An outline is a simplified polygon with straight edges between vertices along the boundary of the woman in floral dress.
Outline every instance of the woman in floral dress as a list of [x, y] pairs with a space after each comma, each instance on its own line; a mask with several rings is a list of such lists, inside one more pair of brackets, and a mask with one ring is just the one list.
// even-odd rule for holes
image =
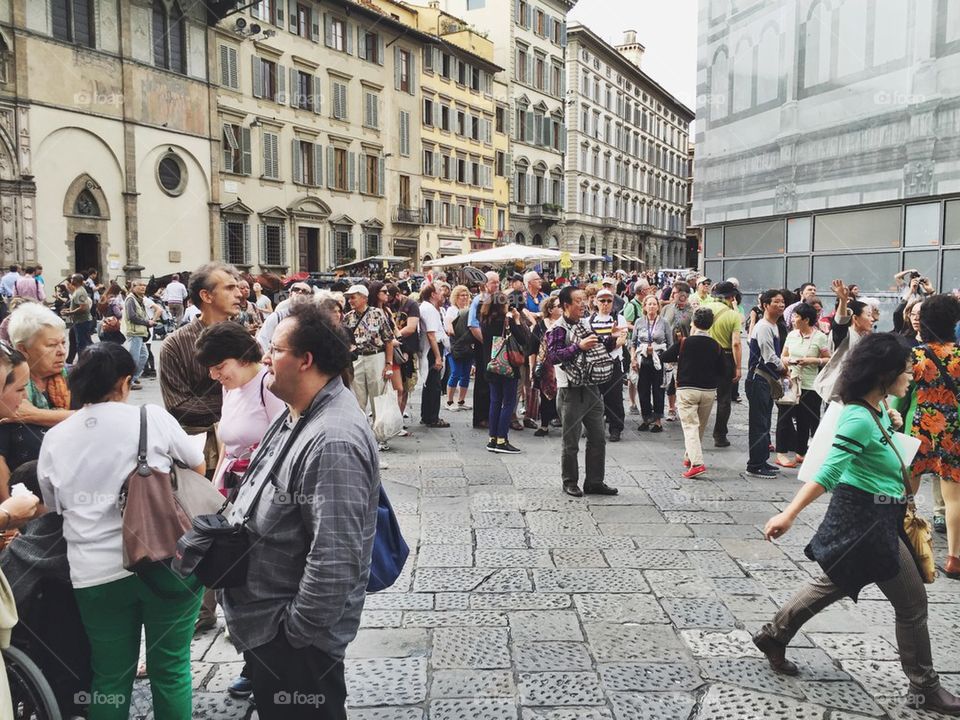
[[957, 390], [960, 385], [960, 349], [956, 344], [955, 328], [960, 318], [960, 302], [953, 296], [942, 294], [925, 299], [920, 310], [920, 334], [923, 344], [914, 348], [914, 391], [905, 398], [910, 401], [905, 419], [911, 434], [922, 442], [911, 467], [915, 480], [927, 474], [936, 476], [934, 482], [939, 482], [946, 508], [948, 556], [942, 569], [947, 576], [956, 579], [960, 578], [960, 419]]

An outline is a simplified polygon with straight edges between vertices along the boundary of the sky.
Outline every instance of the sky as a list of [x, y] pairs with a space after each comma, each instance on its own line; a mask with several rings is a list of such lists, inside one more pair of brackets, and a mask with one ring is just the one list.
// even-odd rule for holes
[[640, 68], [648, 75], [692, 110], [696, 111], [697, 13], [698, 0], [592, 0], [579, 0], [568, 16], [568, 23], [577, 22], [587, 26], [603, 39], [613, 45], [622, 44], [624, 30], [636, 30], [639, 42], [646, 48]]

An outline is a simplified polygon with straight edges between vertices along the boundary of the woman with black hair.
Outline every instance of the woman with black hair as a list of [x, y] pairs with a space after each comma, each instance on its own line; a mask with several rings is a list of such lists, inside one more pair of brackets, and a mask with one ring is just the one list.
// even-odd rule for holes
[[[484, 372], [490, 391], [490, 400], [488, 420], [489, 439], [486, 449], [491, 452], [509, 454], [516, 454], [522, 451], [509, 443], [509, 432], [513, 415], [517, 402], [517, 387], [519, 380], [519, 371], [515, 366], [510, 375], [501, 375], [488, 371], [485, 366], [476, 368], [478, 372]], [[507, 310], [507, 296], [500, 292], [495, 292], [480, 306], [479, 317], [484, 357], [491, 358], [493, 354], [493, 345], [495, 337], [514, 338], [522, 349], [527, 346], [529, 335], [516, 308]]]
[[897, 335], [885, 333], [866, 336], [857, 344], [843, 368], [837, 389], [845, 406], [839, 418], [833, 446], [813, 480], [805, 483], [785, 510], [768, 521], [763, 532], [768, 540], [780, 538], [789, 530], [801, 511], [825, 492], [833, 492], [825, 517], [804, 552], [823, 567], [824, 574], [803, 586], [752, 639], [764, 654], [775, 672], [796, 676], [799, 668], [785, 657], [786, 647], [806, 621], [846, 595], [856, 601], [861, 590], [874, 582], [895, 608], [896, 634], [902, 668], [910, 682], [908, 705], [960, 716], [960, 699], [943, 689], [934, 668], [927, 622], [927, 598], [920, 572], [903, 532], [904, 515], [916, 489], [915, 481], [904, 487], [908, 473], [892, 438], [899, 417], [888, 412], [885, 402], [887, 395], [901, 396], [907, 391], [913, 372], [910, 349]]
[[[155, 716], [190, 719], [192, 708], [190, 646], [201, 601], [202, 587], [174, 575], [165, 565], [156, 565], [138, 575], [123, 569], [122, 524], [117, 498], [126, 479], [136, 466], [140, 427], [140, 408], [126, 403], [135, 366], [132, 356], [118, 343], [98, 343], [83, 350], [69, 378], [73, 415], [49, 430], [41, 448], [37, 471], [45, 506], [62, 515], [71, 579], [84, 628], [90, 641], [93, 676], [91, 698], [111, 698], [109, 708], [93, 706], [91, 717], [127, 717], [143, 629], [146, 633], [147, 655]], [[161, 472], [169, 472], [174, 462], [205, 472], [204, 454], [163, 407], [147, 405], [147, 463]]]
[[948, 553], [943, 569], [946, 577], [960, 580], [960, 414], [958, 410], [960, 379], [960, 349], [956, 344], [955, 328], [960, 317], [960, 301], [952, 295], [940, 294], [928, 297], [921, 302], [917, 331], [922, 342], [913, 349], [913, 383], [910, 394], [899, 404], [906, 423], [905, 431], [921, 441], [920, 448], [911, 466], [914, 482], [918, 485], [924, 475], [930, 476], [934, 491], [934, 526], [939, 530], [946, 528]]

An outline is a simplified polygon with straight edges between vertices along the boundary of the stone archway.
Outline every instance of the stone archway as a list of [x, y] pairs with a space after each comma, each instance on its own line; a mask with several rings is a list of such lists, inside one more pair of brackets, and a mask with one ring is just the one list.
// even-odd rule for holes
[[63, 213], [66, 219], [67, 231], [65, 239], [66, 249], [66, 267], [62, 268], [60, 274], [64, 276], [94, 268], [101, 277], [105, 277], [104, 270], [107, 266], [106, 257], [109, 245], [108, 226], [110, 215], [107, 199], [100, 186], [90, 175], [82, 174], [71, 183], [64, 196]]

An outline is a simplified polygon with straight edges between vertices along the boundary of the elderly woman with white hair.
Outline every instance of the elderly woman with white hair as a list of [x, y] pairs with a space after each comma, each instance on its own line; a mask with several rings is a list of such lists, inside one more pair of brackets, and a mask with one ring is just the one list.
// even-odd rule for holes
[[43, 437], [48, 430], [70, 416], [70, 395], [66, 380], [65, 361], [67, 354], [66, 327], [64, 321], [49, 309], [37, 303], [28, 303], [19, 307], [12, 313], [8, 329], [11, 345], [25, 356], [29, 367], [29, 379], [26, 389], [26, 398], [21, 404], [15, 416], [0, 420], [0, 501], [9, 497], [9, 475], [22, 464], [38, 458]]

